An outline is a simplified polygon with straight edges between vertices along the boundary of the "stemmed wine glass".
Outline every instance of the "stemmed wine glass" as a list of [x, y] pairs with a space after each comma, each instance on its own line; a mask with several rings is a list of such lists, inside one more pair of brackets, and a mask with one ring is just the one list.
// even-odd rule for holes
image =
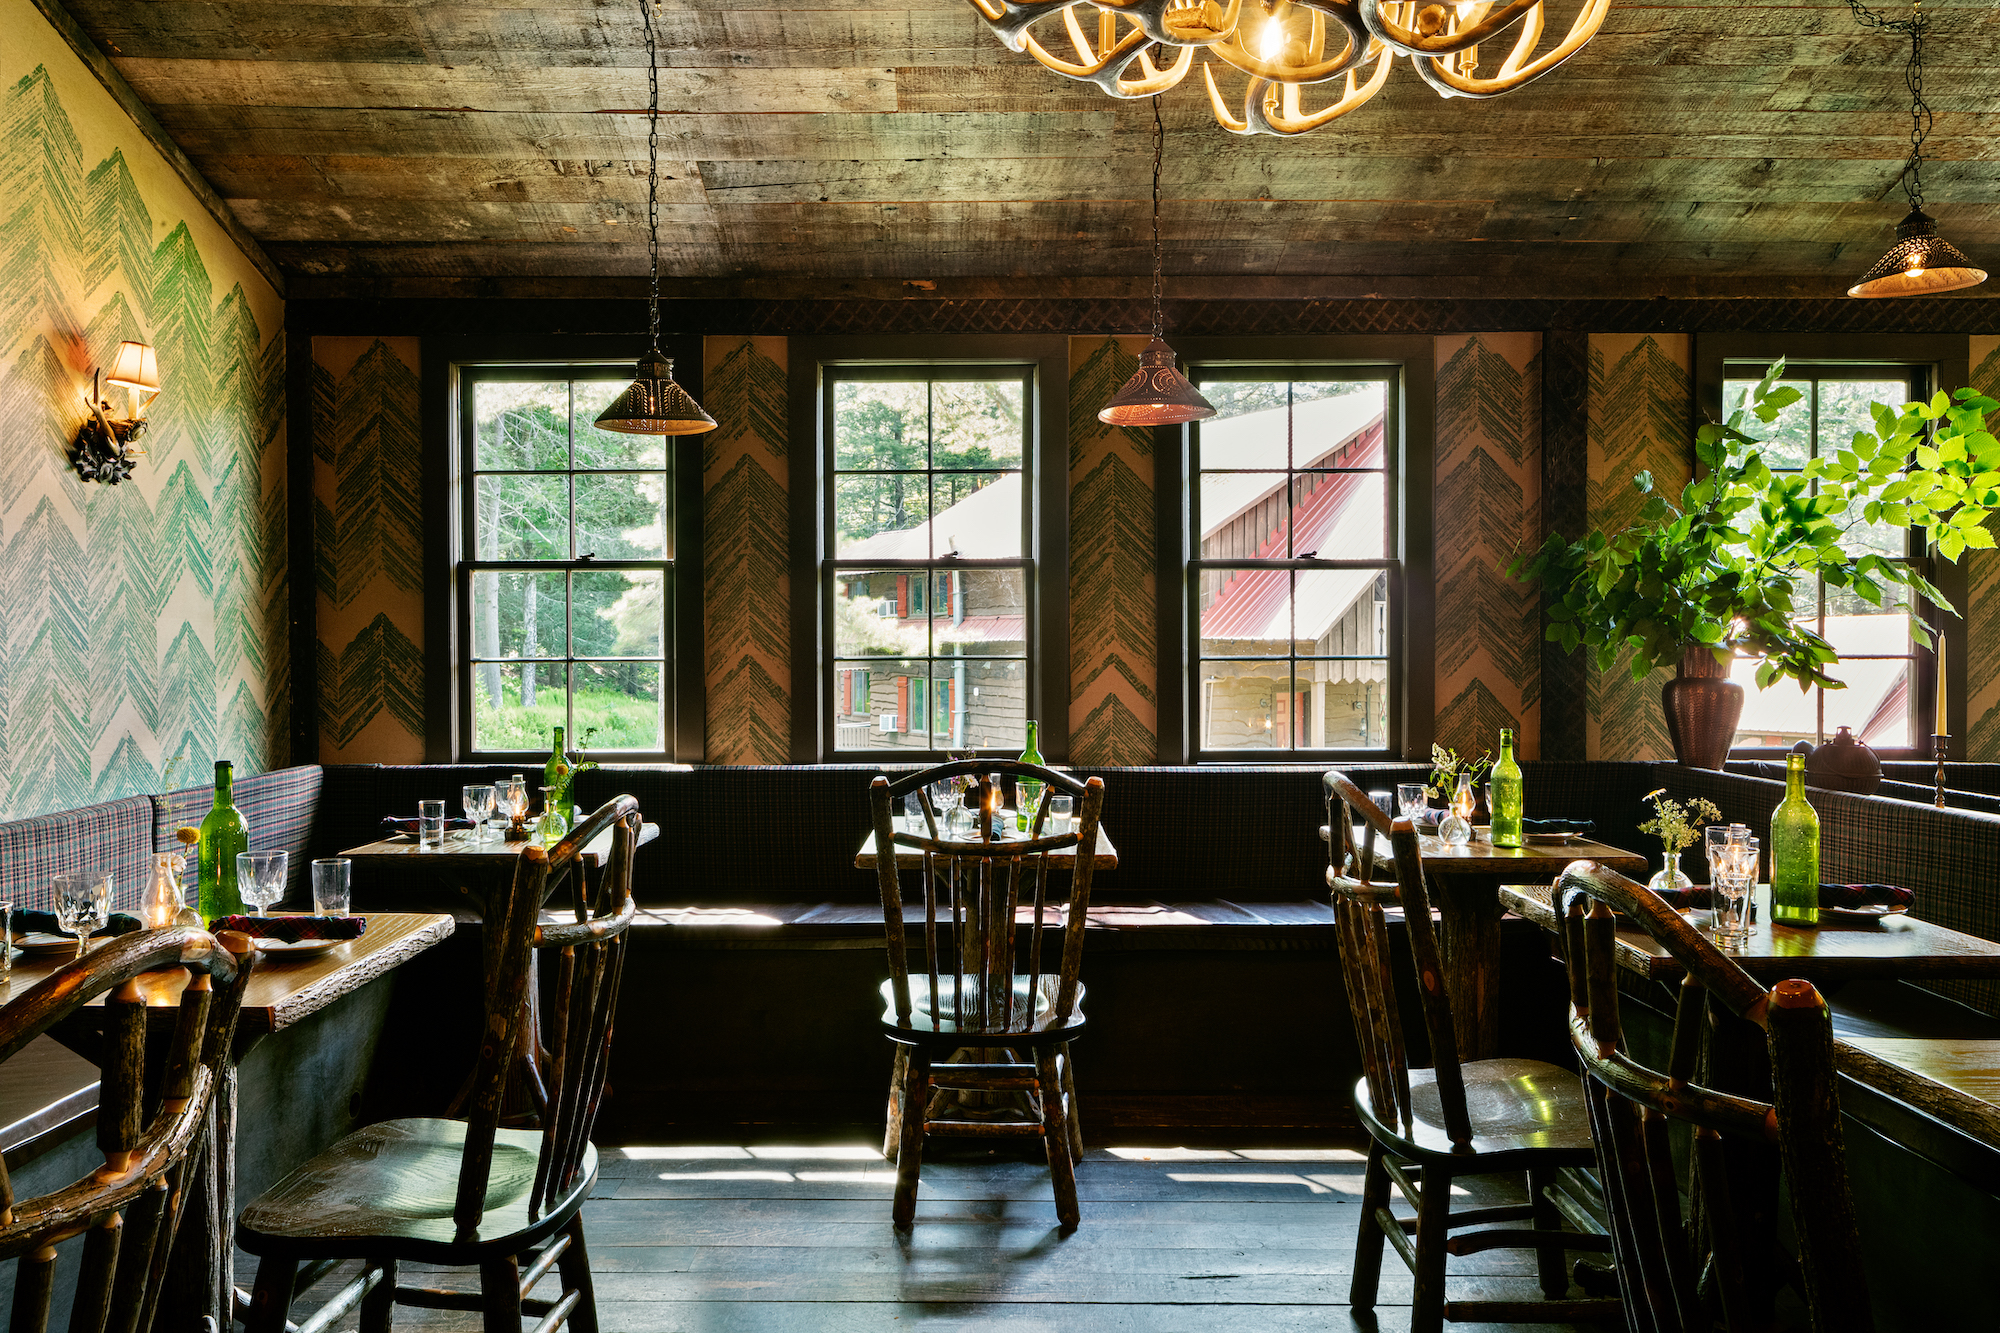
[[85, 949], [87, 937], [103, 927], [108, 919], [111, 894], [111, 879], [107, 872], [60, 873], [52, 878], [51, 885], [56, 916], [61, 930], [77, 936], [79, 958]]
[[255, 909], [255, 915], [265, 917], [267, 908], [282, 899], [285, 893], [288, 867], [288, 853], [284, 851], [240, 852], [237, 857], [239, 896]]
[[489, 835], [488, 822], [494, 813], [496, 801], [496, 788], [492, 785], [468, 785], [463, 788], [462, 795], [464, 810], [473, 827], [465, 836], [465, 841], [477, 843], [486, 841]]

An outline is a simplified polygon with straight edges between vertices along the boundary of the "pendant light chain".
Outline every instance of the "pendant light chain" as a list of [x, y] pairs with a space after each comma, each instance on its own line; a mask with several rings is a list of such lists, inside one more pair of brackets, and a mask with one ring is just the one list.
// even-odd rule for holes
[[648, 61], [649, 88], [648, 179], [648, 228], [647, 232], [650, 274], [649, 331], [651, 348], [657, 353], [659, 347], [659, 308], [660, 296], [659, 263], [658, 153], [659, 143], [659, 76], [656, 38], [651, 16], [654, 0], [640, 0]]
[[1151, 96], [1153, 119], [1153, 144], [1151, 198], [1152, 208], [1152, 336], [1156, 339], [1163, 338], [1162, 292], [1162, 276], [1163, 264], [1160, 225], [1161, 186], [1164, 133], [1159, 94]]
[[1934, 114], [1925, 97], [1923, 59], [1928, 20], [1921, 10], [1921, 0], [1915, 0], [1911, 19], [1904, 20], [1889, 19], [1870, 10], [1859, 0], [1846, 0], [1849, 7], [1863, 27], [1910, 36], [1911, 47], [1905, 70], [1906, 85], [1911, 97], [1910, 157], [1902, 176], [1902, 185], [1912, 208], [1921, 209], [1923, 205], [1922, 167], [1925, 160], [1923, 145], [1932, 127]]

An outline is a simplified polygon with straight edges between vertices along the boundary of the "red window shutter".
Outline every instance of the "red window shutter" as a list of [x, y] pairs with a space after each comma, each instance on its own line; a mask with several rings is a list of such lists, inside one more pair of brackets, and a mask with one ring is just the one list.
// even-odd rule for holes
[[896, 689], [898, 730], [907, 732], [912, 728], [909, 715], [910, 697], [909, 680], [907, 676], [897, 676], [895, 680]]
[[897, 596], [896, 600], [898, 616], [907, 618], [910, 614], [910, 606], [907, 575], [897, 575]]
[[841, 676], [842, 700], [842, 711], [847, 714], [853, 714], [854, 676], [853, 671], [842, 671]]

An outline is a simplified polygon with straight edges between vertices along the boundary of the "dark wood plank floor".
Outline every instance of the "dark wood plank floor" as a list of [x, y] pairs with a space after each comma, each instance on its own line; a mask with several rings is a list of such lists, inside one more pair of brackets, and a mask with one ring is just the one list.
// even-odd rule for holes
[[[1347, 1304], [1364, 1156], [1357, 1146], [1093, 1148], [1078, 1173], [1083, 1226], [1070, 1237], [1057, 1234], [1047, 1171], [1019, 1148], [938, 1151], [926, 1162], [915, 1233], [899, 1239], [888, 1221], [893, 1171], [860, 1133], [812, 1142], [733, 1142], [606, 1149], [600, 1183], [586, 1213], [603, 1333], [872, 1333], [920, 1326], [926, 1333], [1060, 1331], [1064, 1333], [1273, 1333], [1353, 1329], [1397, 1333], [1408, 1325], [1409, 1276], [1389, 1254], [1376, 1317], [1355, 1314]], [[1451, 1261], [1451, 1297], [1538, 1297], [1531, 1255], [1494, 1251]], [[399, 1309], [400, 1326], [444, 1333], [478, 1328], [473, 1316]], [[1479, 1203], [1519, 1196], [1518, 1185], [1465, 1181]], [[1490, 1330], [1504, 1326], [1456, 1324], [1453, 1330]], [[311, 1309], [308, 1299], [294, 1307], [294, 1321]]]

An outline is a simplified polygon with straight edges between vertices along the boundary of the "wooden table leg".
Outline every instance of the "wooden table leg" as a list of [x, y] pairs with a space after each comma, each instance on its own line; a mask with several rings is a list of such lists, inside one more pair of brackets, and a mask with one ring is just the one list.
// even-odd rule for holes
[[1463, 875], [1437, 875], [1430, 879], [1439, 906], [1446, 991], [1451, 1005], [1461, 1060], [1489, 1059], [1497, 1052], [1501, 906], [1499, 900], [1500, 878]]

